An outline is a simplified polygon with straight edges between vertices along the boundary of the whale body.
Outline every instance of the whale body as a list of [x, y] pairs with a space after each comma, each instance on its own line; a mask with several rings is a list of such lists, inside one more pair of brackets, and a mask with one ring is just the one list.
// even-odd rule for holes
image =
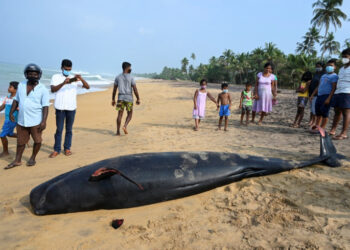
[[130, 155], [103, 160], [60, 175], [36, 187], [30, 192], [30, 202], [35, 214], [39, 215], [74, 212], [101, 209], [112, 209], [127, 208], [155, 203], [183, 197], [196, 194], [246, 178], [267, 175], [304, 167], [319, 163], [323, 163], [332, 167], [340, 166], [333, 143], [324, 131], [320, 136], [320, 156], [305, 162], [286, 161], [282, 159], [261, 157], [229, 153], [207, 152], [184, 152], [150, 153]]

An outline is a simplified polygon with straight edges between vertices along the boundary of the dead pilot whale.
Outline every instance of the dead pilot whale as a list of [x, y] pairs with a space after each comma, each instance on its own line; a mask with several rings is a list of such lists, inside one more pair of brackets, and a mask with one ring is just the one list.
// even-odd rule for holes
[[134, 207], [184, 197], [202, 192], [246, 178], [273, 174], [319, 163], [323, 163], [331, 167], [336, 167], [340, 166], [333, 143], [327, 134], [321, 129], [320, 142], [320, 155], [314, 159], [296, 164], [281, 159], [260, 157], [227, 153], [207, 152], [181, 152], [137, 154], [107, 159], [66, 173], [56, 177], [34, 188], [30, 194], [30, 202], [35, 214], [39, 215], [74, 212], [101, 209], [113, 209]]

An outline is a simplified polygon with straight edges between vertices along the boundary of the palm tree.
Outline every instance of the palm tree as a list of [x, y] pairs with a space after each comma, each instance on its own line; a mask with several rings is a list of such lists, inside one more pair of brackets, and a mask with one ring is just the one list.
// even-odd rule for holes
[[319, 30], [315, 27], [311, 27], [307, 33], [303, 37], [304, 41], [301, 43], [297, 43], [297, 47], [296, 51], [303, 54], [312, 55], [317, 53], [315, 49], [315, 43], [319, 43], [320, 41], [321, 35], [320, 37]]
[[181, 66], [182, 64], [181, 69], [181, 71], [185, 74], [187, 74], [187, 67], [189, 63], [189, 61], [185, 56], [181, 61]]
[[327, 37], [331, 23], [334, 27], [336, 31], [337, 27], [341, 28], [342, 24], [341, 19], [346, 20], [347, 19], [347, 15], [338, 8], [339, 7], [343, 4], [343, 0], [317, 0], [312, 6], [314, 9], [313, 13], [314, 15], [310, 23], [317, 27], [323, 28], [324, 25], [325, 29], [325, 33], [324, 37]]
[[350, 48], [350, 38], [346, 39], [344, 42], [344, 46], [343, 46], [346, 50], [346, 48]]
[[327, 37], [320, 43], [322, 51], [322, 58], [324, 54], [327, 50], [330, 56], [339, 53], [340, 45], [340, 43], [334, 40], [334, 35], [331, 31], [331, 33], [329, 33]]
[[196, 60], [196, 56], [195, 53], [193, 53], [191, 54], [191, 58], [194, 62]]

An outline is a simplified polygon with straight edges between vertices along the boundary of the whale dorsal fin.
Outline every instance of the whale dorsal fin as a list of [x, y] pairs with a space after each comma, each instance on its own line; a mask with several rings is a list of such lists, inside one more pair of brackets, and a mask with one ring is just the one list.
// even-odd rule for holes
[[101, 168], [97, 170], [89, 177], [89, 181], [98, 181], [109, 178], [114, 175], [117, 174], [121, 176], [132, 183], [136, 185], [140, 190], [144, 190], [144, 188], [139, 184], [123, 174], [119, 170], [111, 168]]

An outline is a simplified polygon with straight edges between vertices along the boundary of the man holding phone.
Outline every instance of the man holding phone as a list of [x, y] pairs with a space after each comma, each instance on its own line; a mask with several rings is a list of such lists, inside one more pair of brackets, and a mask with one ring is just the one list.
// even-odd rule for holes
[[77, 106], [76, 102], [77, 90], [79, 83], [81, 82], [83, 88], [88, 89], [90, 88], [89, 84], [79, 75], [77, 74], [71, 77], [72, 63], [69, 59], [63, 59], [61, 65], [62, 73], [53, 75], [51, 81], [51, 92], [55, 94], [55, 98], [54, 105], [56, 112], [56, 130], [55, 137], [54, 152], [50, 154], [50, 158], [54, 158], [61, 153], [61, 145], [63, 128], [65, 123], [66, 130], [64, 144], [64, 155], [69, 156], [72, 154], [70, 149], [72, 142], [72, 129], [74, 121]]

